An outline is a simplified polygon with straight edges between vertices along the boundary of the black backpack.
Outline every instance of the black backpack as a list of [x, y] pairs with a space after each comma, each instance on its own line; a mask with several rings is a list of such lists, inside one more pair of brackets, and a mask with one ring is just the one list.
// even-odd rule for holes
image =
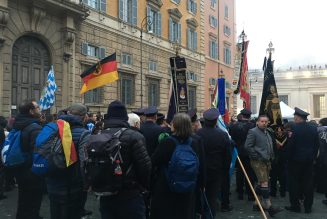
[[122, 128], [115, 132], [114, 133], [110, 130], [104, 130], [99, 134], [90, 136], [89, 144], [87, 148], [87, 152], [88, 158], [86, 162], [86, 176], [89, 183], [93, 190], [97, 195], [104, 196], [112, 195], [116, 194], [121, 190], [125, 176], [131, 171], [131, 165], [126, 172], [124, 172], [121, 165], [124, 163], [120, 150], [121, 150], [122, 144], [119, 138], [120, 138], [121, 134], [128, 128]]

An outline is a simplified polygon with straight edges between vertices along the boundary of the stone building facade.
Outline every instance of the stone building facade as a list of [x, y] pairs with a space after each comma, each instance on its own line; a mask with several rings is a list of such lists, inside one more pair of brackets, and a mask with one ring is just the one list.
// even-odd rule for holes
[[[82, 102], [89, 106], [91, 111], [105, 113], [109, 102], [116, 99], [123, 101], [130, 110], [155, 104], [163, 112], [167, 111], [170, 86], [170, 73], [169, 58], [175, 55], [176, 48], [180, 49], [180, 55], [186, 58], [188, 70], [189, 81], [190, 108], [196, 107], [201, 111], [204, 107], [203, 75], [204, 71], [203, 39], [202, 16], [204, 9], [202, 0], [195, 0], [190, 3], [176, 0], [119, 0], [115, 1], [95, 0], [84, 1], [74, 0], [0, 0], [0, 114], [8, 116], [17, 112], [18, 105], [22, 100], [30, 98], [38, 99], [43, 89], [50, 66], [54, 66], [56, 82], [58, 86], [55, 105], [50, 111], [54, 113], [74, 102]], [[101, 88], [88, 92], [84, 95], [79, 94], [82, 84], [80, 74], [100, 59], [116, 52], [120, 80]], [[155, 22], [151, 24], [147, 22], [146, 16], [154, 16]], [[175, 32], [172, 32], [175, 24], [171, 21], [178, 21]], [[180, 36], [177, 43], [173, 40], [174, 36]]]

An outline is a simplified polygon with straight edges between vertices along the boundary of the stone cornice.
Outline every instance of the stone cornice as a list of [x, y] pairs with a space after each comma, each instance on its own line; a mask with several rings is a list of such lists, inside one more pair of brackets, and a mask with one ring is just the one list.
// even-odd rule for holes
[[161, 7], [163, 4], [161, 0], [147, 0], [147, 2], [151, 3], [160, 8], [161, 8]]
[[177, 9], [179, 8], [176, 8], [172, 9], [168, 9], [168, 13], [172, 16], [178, 19], [178, 20], [182, 18], [182, 13]]
[[188, 26], [189, 25], [190, 27], [197, 28], [198, 27], [198, 23], [196, 19], [192, 18], [186, 20]]

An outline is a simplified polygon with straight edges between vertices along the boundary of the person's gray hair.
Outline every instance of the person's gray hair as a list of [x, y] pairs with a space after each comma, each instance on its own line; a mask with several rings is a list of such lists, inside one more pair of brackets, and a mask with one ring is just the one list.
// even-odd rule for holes
[[179, 113], [175, 115], [172, 122], [174, 129], [174, 134], [179, 137], [183, 139], [185, 139], [191, 136], [192, 134], [192, 127], [191, 120], [189, 115], [185, 113]]
[[137, 114], [133, 113], [129, 113], [128, 116], [128, 122], [131, 127], [138, 127], [139, 129], [140, 122], [140, 118]]

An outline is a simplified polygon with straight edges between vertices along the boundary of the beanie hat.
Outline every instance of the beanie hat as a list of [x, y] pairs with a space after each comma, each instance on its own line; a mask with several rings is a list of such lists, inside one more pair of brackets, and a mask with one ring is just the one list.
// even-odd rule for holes
[[107, 119], [109, 120], [114, 119], [119, 120], [128, 121], [128, 116], [127, 111], [125, 105], [120, 102], [121, 101], [116, 100], [112, 102], [111, 102], [108, 107], [107, 114]]

